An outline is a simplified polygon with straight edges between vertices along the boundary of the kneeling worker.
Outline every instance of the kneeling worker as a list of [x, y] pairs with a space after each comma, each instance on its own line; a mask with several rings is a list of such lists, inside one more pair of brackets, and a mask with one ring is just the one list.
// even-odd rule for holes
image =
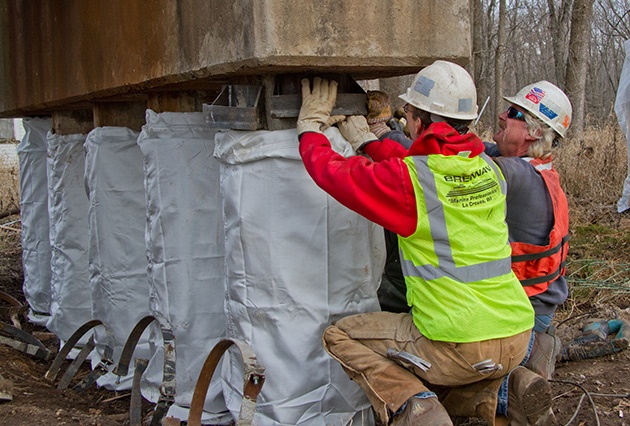
[[413, 84], [401, 98], [407, 102], [407, 122], [414, 142], [408, 151], [396, 142], [378, 139], [369, 129], [364, 117], [348, 117], [337, 126], [356, 151], [364, 151], [372, 160], [362, 156], [344, 157], [334, 152], [322, 130], [340, 117], [329, 117], [336, 100], [337, 83], [315, 78], [311, 89], [309, 80], [303, 80], [302, 93], [303, 99], [297, 126], [300, 143], [299, 149], [306, 169], [318, 186], [349, 208], [398, 235], [411, 313], [378, 312], [349, 316], [328, 327], [323, 336], [325, 348], [344, 368], [346, 372], [366, 393], [382, 424], [407, 425], [452, 425], [450, 417], [433, 392], [425, 384], [454, 387], [502, 377], [520, 364], [526, 354], [534, 321], [534, 312], [522, 287], [511, 269], [511, 252], [505, 220], [505, 182], [495, 163], [484, 153], [484, 145], [476, 135], [468, 132], [468, 125], [477, 116], [476, 89], [471, 77], [461, 66], [445, 61], [437, 61], [418, 73]]

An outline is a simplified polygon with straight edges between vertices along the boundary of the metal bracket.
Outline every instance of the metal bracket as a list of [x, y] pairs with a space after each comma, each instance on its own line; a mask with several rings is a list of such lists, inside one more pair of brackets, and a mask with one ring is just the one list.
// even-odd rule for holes
[[[227, 84], [212, 104], [203, 104], [203, 111], [206, 116], [206, 121], [212, 128], [255, 131], [260, 129], [275, 130], [295, 128], [301, 105], [301, 79], [305, 77], [313, 77], [305, 74], [289, 74], [285, 75], [269, 75], [264, 77], [262, 84]], [[348, 75], [342, 74], [322, 75], [325, 78], [333, 79], [339, 83], [336, 103], [330, 115], [367, 115], [367, 97], [363, 89]]]
[[251, 347], [245, 342], [235, 339], [224, 339], [217, 343], [211, 351], [206, 360], [200, 372], [195, 388], [190, 406], [188, 422], [188, 426], [201, 426], [201, 418], [206, 395], [215, 370], [222, 356], [230, 346], [236, 345], [240, 352], [243, 361], [244, 369], [244, 379], [243, 394], [244, 396], [238, 418], [236, 422], [236, 426], [249, 426], [253, 424], [253, 416], [255, 409], [257, 397], [261, 390], [265, 380], [264, 368], [258, 364], [256, 356]]
[[[145, 329], [153, 322], [157, 322], [162, 335], [164, 346], [164, 357], [163, 376], [162, 383], [160, 387], [160, 396], [151, 422], [151, 426], [159, 426], [162, 420], [167, 413], [170, 406], [174, 403], [176, 392], [176, 364], [175, 341], [171, 326], [166, 319], [162, 317], [146, 316], [139, 321], [134, 327], [130, 333], [124, 347], [117, 365], [112, 372], [119, 376], [127, 376], [132, 356], [136, 346]], [[134, 372], [134, 382], [136, 379], [136, 372]], [[133, 416], [137, 416], [136, 412], [132, 412]], [[137, 364], [141, 360], [136, 360]]]
[[28, 306], [23, 304], [16, 299], [12, 296], [5, 292], [0, 291], [0, 299], [12, 306], [8, 308], [10, 319], [14, 326], [20, 328], [21, 326], [20, 322], [18, 319], [18, 315], [21, 314], [25, 320], [28, 320], [27, 312], [28, 310]]
[[51, 352], [35, 337], [21, 329], [9, 324], [0, 321], [0, 332], [8, 334], [16, 338], [16, 339], [11, 338], [0, 335], [0, 343], [5, 344], [30, 355], [47, 361], [51, 356]]
[[203, 104], [203, 111], [206, 115], [206, 122], [213, 128], [243, 130], [257, 130], [263, 128], [264, 124], [263, 119], [263, 95], [262, 97], [263, 86], [253, 85], [226, 85], [212, 104]]
[[89, 339], [72, 362], [60, 380], [57, 387], [58, 390], [66, 389], [69, 385], [72, 379], [79, 369], [82, 364], [93, 350], [95, 346], [94, 340], [94, 336], [92, 334]]
[[130, 403], [130, 426], [142, 426], [142, 414], [141, 410], [142, 402], [142, 397], [140, 387], [140, 381], [142, 376], [148, 365], [149, 361], [146, 359], [135, 359], [134, 372], [132, 384]]
[[[114, 348], [114, 343], [113, 334], [110, 328], [104, 323], [98, 319], [94, 319], [87, 322], [78, 328], [66, 342], [59, 352], [45, 376], [48, 381], [54, 381], [60, 369], [63, 362], [80, 339], [90, 330], [95, 327], [100, 325], [104, 327], [106, 335], [106, 342], [102, 358], [97, 366], [78, 384], [73, 387], [74, 390], [81, 392], [94, 383], [102, 376], [109, 372], [109, 367], [113, 362], [112, 360]], [[77, 369], [78, 371], [78, 366], [71, 364], [69, 368], [71, 371], [66, 373], [63, 380], [64, 384], [69, 382], [73, 375], [72, 370]], [[79, 357], [87, 357], [91, 349], [87, 352], [79, 352]], [[88, 346], [90, 345], [88, 340]]]

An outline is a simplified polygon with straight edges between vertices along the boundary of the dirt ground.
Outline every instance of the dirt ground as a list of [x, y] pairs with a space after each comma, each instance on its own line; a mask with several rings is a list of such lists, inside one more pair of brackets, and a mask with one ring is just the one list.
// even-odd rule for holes
[[[129, 425], [130, 392], [115, 392], [94, 388], [79, 393], [71, 389], [60, 391], [55, 388], [59, 380], [54, 383], [48, 382], [44, 377], [53, 360], [43, 361], [4, 344], [0, 344], [0, 375], [13, 384], [13, 400], [0, 402], [0, 425], [27, 426], [44, 424], [90, 426]], [[589, 360], [558, 363], [552, 389], [554, 397], [554, 411], [560, 425], [630, 425], [630, 349], [615, 354]], [[595, 318], [609, 319], [618, 316], [630, 321], [630, 296], [612, 297], [603, 302], [596, 298], [579, 306], [565, 307], [557, 314], [558, 334], [565, 345], [579, 334], [583, 322]], [[22, 285], [23, 280], [20, 244], [16, 234], [0, 235], [0, 290], [23, 302]], [[22, 327], [40, 339], [50, 351], [57, 352], [59, 343], [56, 338], [40, 327], [30, 324], [20, 317]], [[0, 320], [10, 324], [9, 315], [12, 311], [7, 303], [0, 300]], [[86, 364], [74, 378], [72, 384], [76, 383], [90, 371]], [[145, 402], [143, 423], [149, 422], [152, 406]], [[470, 419], [465, 421], [458, 420], [458, 425], [483, 425], [482, 421]], [[69, 364], [67, 360], [60, 371], [64, 372]]]

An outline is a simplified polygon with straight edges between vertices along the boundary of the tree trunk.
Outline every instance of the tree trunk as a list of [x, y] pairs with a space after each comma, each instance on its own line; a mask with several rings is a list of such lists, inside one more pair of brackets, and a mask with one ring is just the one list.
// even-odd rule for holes
[[573, 106], [573, 116], [570, 130], [572, 134], [577, 135], [581, 134], [584, 128], [585, 90], [588, 63], [589, 43], [591, 32], [592, 12], [594, 0], [575, 0], [572, 15], [569, 48], [569, 56], [567, 66], [565, 84], [567, 94]]
[[485, 84], [480, 84], [483, 80], [482, 71], [483, 73], [484, 59], [484, 17], [482, 0], [470, 0], [470, 1], [472, 36], [472, 53], [471, 74], [477, 86], [477, 103], [481, 106], [486, 97], [487, 89]]
[[569, 33], [571, 11], [573, 4], [573, 0], [562, 0], [557, 10], [555, 6], [554, 0], [548, 0], [548, 5], [550, 17], [549, 20], [549, 31], [552, 38], [554, 61], [554, 65], [556, 82], [559, 87], [564, 87], [565, 81], [568, 51]]
[[503, 84], [504, 62], [505, 38], [506, 16], [506, 0], [499, 0], [499, 13], [497, 35], [497, 44], [495, 58], [495, 89], [494, 94], [495, 98], [493, 104], [493, 116], [497, 116], [500, 112], [503, 100], [502, 98], [503, 94]]

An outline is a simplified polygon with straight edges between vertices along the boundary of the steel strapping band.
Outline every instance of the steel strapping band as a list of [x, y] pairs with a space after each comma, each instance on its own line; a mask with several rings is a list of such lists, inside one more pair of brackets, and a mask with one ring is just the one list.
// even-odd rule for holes
[[243, 399], [238, 418], [236, 422], [236, 426], [247, 426], [252, 425], [254, 412], [255, 412], [256, 400], [261, 390], [265, 380], [264, 367], [259, 365], [255, 354], [249, 345], [237, 339], [224, 339], [215, 345], [206, 359], [199, 375], [195, 388], [189, 412], [188, 426], [201, 426], [201, 418], [206, 395], [215, 370], [222, 356], [232, 344], [237, 346], [239, 350], [243, 361], [244, 375]]
[[6, 302], [15, 307], [23, 307], [24, 305], [12, 296], [7, 293], [3, 291], [0, 291], [0, 300], [2, 300]]
[[57, 387], [58, 390], [66, 389], [69, 385], [72, 379], [88, 356], [91, 353], [95, 346], [94, 337], [95, 336], [91, 335], [85, 346], [81, 349], [79, 353], [76, 357], [72, 362], [62, 377]]
[[167, 414], [169, 407], [175, 402], [176, 388], [176, 362], [175, 339], [174, 335], [166, 320], [162, 317], [155, 317], [158, 323], [162, 334], [164, 346], [164, 359], [162, 383], [160, 387], [160, 396], [151, 422], [151, 426], [161, 426], [163, 417]]
[[109, 367], [114, 363], [113, 359], [114, 347], [115, 344], [113, 332], [109, 326], [102, 321], [101, 324], [105, 331], [105, 345], [101, 359], [97, 365], [81, 382], [73, 387], [73, 389], [79, 392], [83, 391], [93, 384], [101, 377], [108, 373], [109, 373]]
[[139, 321], [134, 327], [130, 333], [124, 346], [117, 366], [113, 369], [113, 374], [120, 376], [126, 376], [129, 370], [129, 366], [131, 362], [131, 358], [139, 340], [148, 325], [154, 321], [155, 321], [155, 317], [151, 316], [146, 316]]
[[162, 426], [162, 419], [167, 415], [169, 408], [174, 402], [174, 397], [168, 398], [161, 395], [156, 406], [150, 425], [151, 426]]
[[134, 373], [132, 384], [130, 403], [130, 426], [142, 426], [142, 397], [140, 387], [141, 378], [148, 365], [148, 359], [137, 359], [135, 360]]
[[[151, 425], [156, 426], [161, 425], [162, 420], [175, 400], [176, 390], [176, 363], [175, 338], [171, 328], [166, 319], [160, 316], [151, 316], [149, 315], [141, 319], [133, 328], [128, 337], [123, 349], [117, 366], [114, 368], [113, 373], [119, 376], [125, 376], [128, 374], [130, 362], [136, 346], [140, 338], [148, 326], [155, 321], [158, 325], [161, 332], [164, 346], [164, 359], [162, 383], [160, 387], [160, 395], [152, 418]], [[134, 382], [138, 371], [134, 371]], [[136, 360], [137, 363], [142, 360]]]
[[79, 327], [66, 342], [61, 349], [55, 358], [51, 366], [45, 375], [46, 380], [52, 381], [55, 379], [62, 364], [81, 337], [89, 330], [98, 325], [103, 323], [99, 320], [90, 320]]
[[24, 349], [19, 349], [16, 345], [10, 344], [9, 345], [24, 352], [42, 359], [47, 360], [51, 355], [51, 353], [37, 338], [21, 329], [9, 324], [0, 321], [0, 331], [16, 337], [19, 341], [24, 343]]
[[81, 392], [85, 390], [93, 384], [101, 377], [109, 372], [109, 367], [113, 362], [103, 357], [99, 363], [92, 370], [82, 381], [73, 387], [74, 391]]
[[84, 390], [105, 374], [109, 372], [109, 367], [114, 362], [112, 361], [114, 344], [113, 334], [110, 328], [100, 320], [96, 319], [87, 322], [80, 326], [72, 335], [64, 345], [57, 355], [51, 366], [44, 377], [52, 382], [55, 379], [62, 364], [81, 337], [91, 329], [102, 324], [106, 334], [106, 343], [102, 358], [97, 366], [78, 384], [73, 387], [73, 389], [80, 392]]
[[32, 356], [42, 359], [47, 360], [50, 356], [50, 352], [39, 347], [19, 340], [8, 338], [9, 337], [0, 336], [0, 344], [4, 344]]

